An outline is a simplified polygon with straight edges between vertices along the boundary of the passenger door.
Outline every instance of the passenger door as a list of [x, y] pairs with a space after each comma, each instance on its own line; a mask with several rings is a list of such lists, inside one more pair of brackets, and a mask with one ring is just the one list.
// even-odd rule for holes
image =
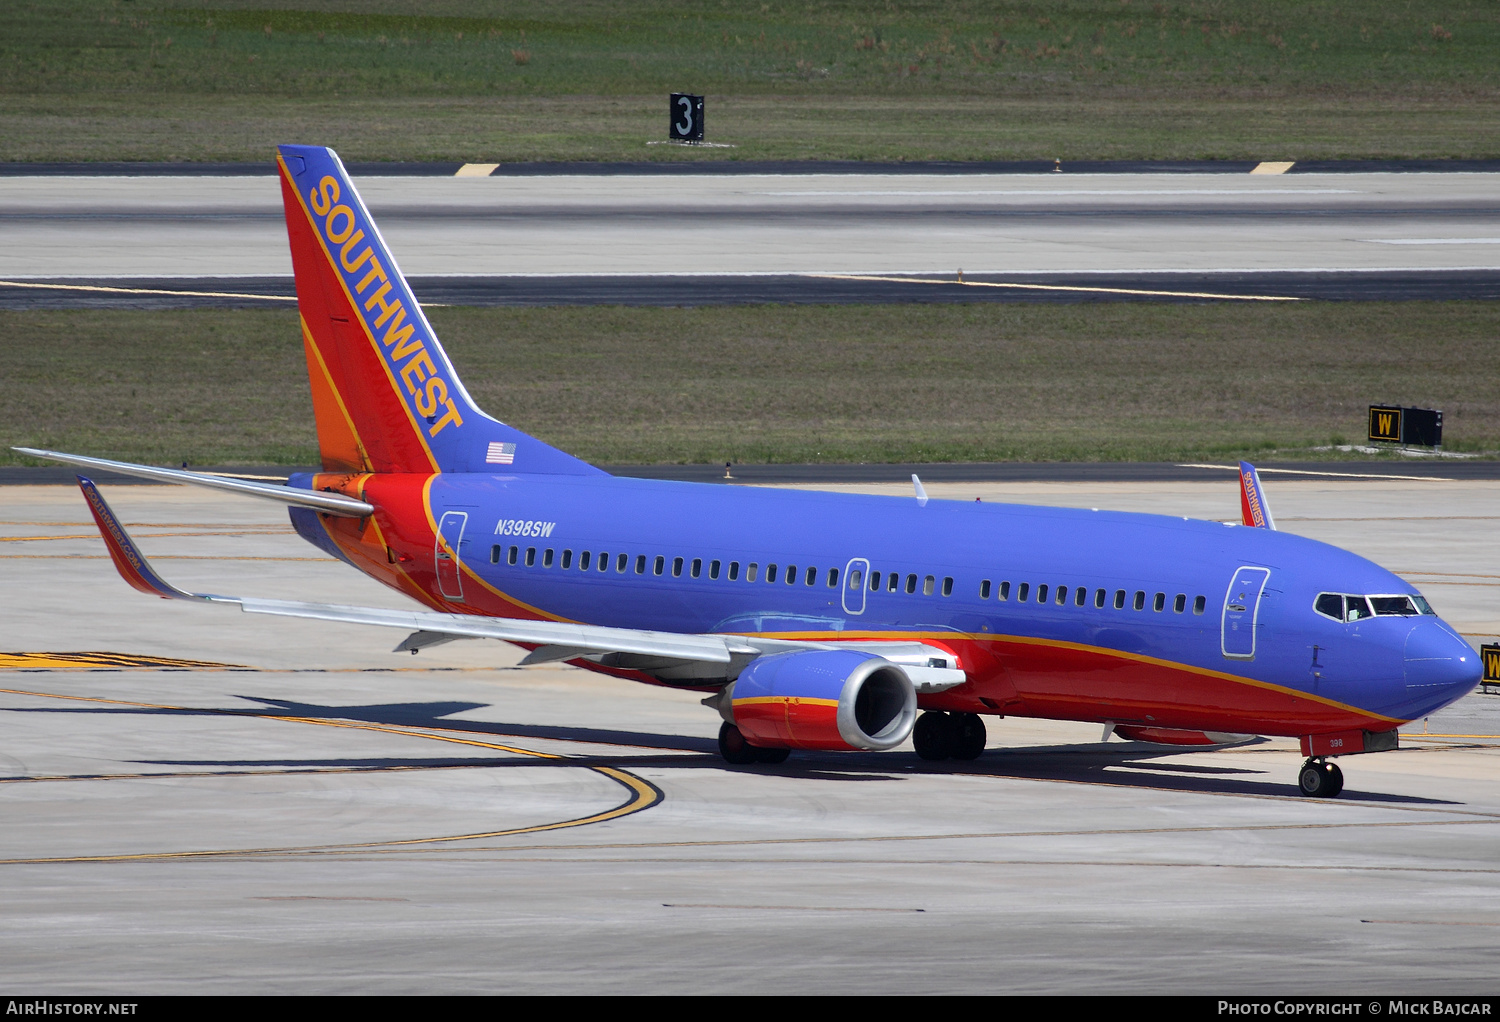
[[1256, 625], [1260, 601], [1270, 572], [1267, 568], [1246, 566], [1238, 569], [1233, 577], [1225, 597], [1221, 628], [1221, 647], [1224, 658], [1251, 660], [1255, 657]]
[[468, 512], [456, 511], [447, 511], [442, 516], [435, 545], [435, 563], [440, 592], [443, 597], [454, 602], [463, 602], [460, 555], [462, 539], [468, 516]]

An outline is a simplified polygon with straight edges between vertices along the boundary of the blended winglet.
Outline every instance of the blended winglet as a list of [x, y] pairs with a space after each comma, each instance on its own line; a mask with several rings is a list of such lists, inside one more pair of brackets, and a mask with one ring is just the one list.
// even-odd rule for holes
[[91, 480], [80, 475], [77, 479], [114, 564], [119, 573], [132, 588], [144, 593], [168, 599], [181, 599], [197, 601], [205, 599], [178, 589], [163, 580], [152, 568]]
[[1239, 463], [1241, 507], [1243, 524], [1248, 527], [1256, 527], [1275, 531], [1274, 521], [1256, 470], [1250, 463], [1242, 461]]

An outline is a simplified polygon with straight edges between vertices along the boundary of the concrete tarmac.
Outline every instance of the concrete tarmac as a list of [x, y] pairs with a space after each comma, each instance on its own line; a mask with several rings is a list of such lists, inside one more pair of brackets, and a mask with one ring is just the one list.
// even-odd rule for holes
[[[0, 958], [11, 987], [38, 994], [303, 993], [1003, 992], [1425, 995], [1493, 992], [1500, 913], [1500, 697], [1476, 694], [1406, 731], [1401, 751], [1344, 760], [1345, 796], [1321, 802], [1296, 795], [1296, 742], [1278, 739], [1216, 752], [1184, 752], [1100, 738], [1097, 725], [991, 718], [989, 751], [973, 764], [923, 764], [908, 748], [887, 754], [796, 754], [782, 767], [727, 768], [712, 751], [718, 721], [694, 696], [551, 666], [517, 668], [518, 652], [499, 643], [454, 642], [413, 657], [388, 653], [400, 633], [267, 618], [138, 596], [116, 577], [74, 487], [0, 488], [0, 617], [5, 637], [0, 663]], [[1500, 482], [1267, 478], [1280, 526], [1355, 549], [1408, 576], [1476, 644], [1500, 635]], [[278, 507], [177, 487], [126, 486], [106, 492], [169, 581], [194, 590], [395, 606], [405, 601], [296, 539]], [[929, 482], [932, 496], [1106, 507], [1218, 518], [1238, 515], [1233, 480], [1157, 482]], [[905, 493], [897, 484], [846, 483], [835, 488]]]
[[[371, 177], [356, 181], [406, 273], [421, 276], [499, 275], [892, 274], [1041, 274], [1489, 271], [1500, 267], [1500, 173], [1389, 173], [1286, 175], [1042, 174], [939, 174], [455, 177]], [[8, 241], [0, 255], [0, 278], [286, 276], [291, 271], [275, 177], [37, 177], [0, 178], [0, 218]]]

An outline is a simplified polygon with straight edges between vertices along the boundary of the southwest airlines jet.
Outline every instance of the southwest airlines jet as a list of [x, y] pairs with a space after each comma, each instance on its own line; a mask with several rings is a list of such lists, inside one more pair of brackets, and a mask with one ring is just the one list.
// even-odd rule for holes
[[1369, 561], [1325, 544], [1276, 531], [1253, 467], [1241, 466], [1242, 525], [1116, 512], [928, 500], [918, 481], [913, 499], [744, 488], [614, 477], [484, 414], [469, 397], [337, 155], [324, 147], [280, 146], [278, 164], [323, 471], [278, 486], [27, 449], [28, 453], [79, 465], [234, 491], [287, 503], [296, 531], [312, 544], [423, 605], [406, 611], [186, 593], [151, 569], [90, 480], [79, 481], [120, 574], [136, 589], [162, 597], [238, 605], [245, 612], [389, 626], [409, 631], [398, 652], [473, 637], [507, 640], [529, 650], [522, 663], [564, 662], [636, 681], [699, 690], [722, 719], [719, 746], [733, 764], [782, 762], [791, 749], [889, 751], [911, 738], [923, 759], [974, 759], [986, 746], [985, 715], [1092, 721], [1128, 739], [1174, 745], [1220, 746], [1263, 734], [1301, 738], [1300, 791], [1309, 796], [1337, 796], [1344, 782], [1333, 757], [1396, 748], [1398, 727], [1470, 692], [1482, 674], [1478, 655], [1407, 582]]

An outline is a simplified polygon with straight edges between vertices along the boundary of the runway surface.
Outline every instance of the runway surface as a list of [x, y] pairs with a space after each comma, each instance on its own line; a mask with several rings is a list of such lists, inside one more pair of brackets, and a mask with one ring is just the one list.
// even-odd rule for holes
[[[924, 301], [1261, 298], [1492, 297], [1500, 290], [1500, 173], [1192, 174], [715, 174], [366, 177], [357, 182], [404, 270], [418, 280], [423, 301], [486, 304], [555, 302]], [[0, 177], [0, 221], [9, 243], [0, 254], [0, 281], [164, 291], [219, 291], [219, 298], [0, 286], [6, 303], [248, 301], [232, 295], [286, 296], [290, 270], [277, 181], [270, 177], [32, 177]]]
[[[1409, 996], [1492, 992], [1500, 907], [1499, 696], [1474, 695], [1405, 733], [1402, 751], [1346, 760], [1346, 796], [1330, 803], [1295, 796], [1296, 743], [1280, 739], [1218, 752], [1178, 752], [1100, 738], [1095, 725], [991, 719], [989, 752], [974, 764], [924, 764], [911, 753], [795, 756], [782, 767], [726, 768], [711, 752], [718, 720], [692, 696], [549, 666], [516, 668], [517, 652], [499, 644], [455, 642], [412, 657], [388, 653], [400, 633], [275, 620], [139, 597], [115, 576], [75, 488], [14, 486], [0, 490], [1, 621], [0, 691], [0, 952], [10, 984], [33, 993], [791, 992], [1372, 993]], [[1476, 644], [1500, 635], [1500, 481], [1267, 479], [1282, 528], [1349, 546], [1409, 578]], [[398, 606], [401, 599], [295, 538], [280, 509], [179, 487], [135, 486], [106, 491], [170, 581], [199, 590]], [[1238, 514], [1233, 480], [1152, 483], [931, 483], [934, 497], [1004, 499], [1227, 518]], [[841, 487], [904, 493], [896, 483]]]

